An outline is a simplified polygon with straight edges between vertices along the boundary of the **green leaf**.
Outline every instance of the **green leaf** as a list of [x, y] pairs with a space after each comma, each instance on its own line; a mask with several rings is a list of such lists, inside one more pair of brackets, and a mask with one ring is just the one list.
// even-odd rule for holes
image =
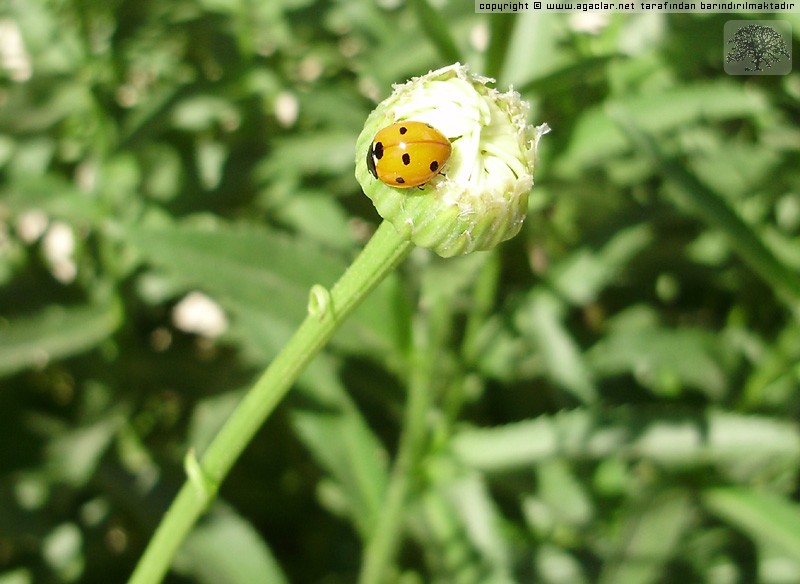
[[83, 543], [83, 534], [80, 528], [74, 522], [65, 522], [56, 526], [42, 541], [42, 555], [51, 570], [58, 574], [60, 580], [68, 582], [75, 581], [83, 572], [85, 562], [82, 551]]
[[174, 567], [177, 572], [202, 584], [252, 584], [256, 582], [267, 584], [288, 584], [289, 580], [286, 578], [268, 546], [264, 543], [256, 530], [245, 520], [224, 504], [217, 504], [210, 516], [190, 533], [174, 560]]
[[172, 123], [176, 128], [192, 132], [200, 132], [212, 129], [217, 125], [224, 127], [238, 124], [240, 115], [235, 106], [228, 99], [215, 95], [206, 94], [204, 95], [193, 95], [182, 100], [174, 106], [172, 113]]
[[73, 182], [52, 174], [41, 174], [15, 177], [0, 192], [3, 196], [3, 205], [8, 207], [11, 212], [18, 215], [26, 211], [36, 209], [44, 212], [48, 215], [75, 223], [85, 222], [94, 224], [102, 219], [107, 211], [96, 198], [89, 197], [75, 186]]
[[[711, 226], [723, 232], [731, 246], [748, 266], [767, 283], [777, 290], [781, 297], [795, 313], [800, 314], [800, 274], [782, 261], [766, 244], [753, 227], [749, 225], [716, 193], [703, 184], [680, 163], [665, 157], [659, 144], [647, 131], [647, 125], [638, 125], [636, 113], [622, 109], [614, 109], [613, 116], [619, 126], [619, 131], [625, 130], [631, 141], [642, 149], [674, 187], [668, 191], [678, 205], [686, 208]], [[728, 104], [728, 109], [733, 109], [732, 104]]]
[[739, 118], [764, 112], [768, 104], [763, 94], [727, 80], [703, 81], [649, 94], [620, 98], [591, 108], [582, 115], [575, 128], [562, 164], [572, 169], [594, 164], [625, 151], [631, 145], [625, 132], [608, 113], [609, 108], [619, 107], [628, 112], [635, 124], [647, 132], [658, 134], [694, 124], [701, 120], [708, 122]]
[[635, 502], [624, 509], [621, 524], [622, 536], [620, 541], [605, 564], [598, 580], [599, 584], [647, 584], [661, 581], [666, 562], [677, 553], [681, 536], [690, 524], [692, 510], [688, 494], [677, 491], [672, 491]]
[[561, 547], [545, 543], [536, 551], [536, 565], [540, 580], [544, 584], [585, 584], [589, 582], [585, 575], [577, 555]]
[[510, 42], [517, 19], [517, 15], [512, 13], [501, 13], [494, 14], [488, 19], [490, 32], [489, 45], [486, 51], [484, 68], [486, 76], [496, 79], [502, 78], [501, 77], [508, 52]]
[[[294, 328], [306, 316], [309, 291], [314, 284], [329, 286], [343, 273], [347, 265], [343, 256], [326, 251], [307, 239], [294, 238], [262, 227], [232, 227], [216, 224], [206, 228], [179, 226], [168, 228], [139, 227], [129, 230], [129, 240], [148, 261], [160, 267], [187, 287], [201, 288], [240, 317], [239, 330], [251, 341], [252, 353], [260, 359], [269, 359], [286, 340]], [[394, 313], [394, 309], [386, 307], [397, 302], [391, 281], [379, 287], [354, 314], [335, 338], [336, 344], [362, 352], [371, 350], [383, 354], [392, 343], [398, 323], [385, 315]]]
[[746, 382], [743, 398], [743, 403], [750, 407], [763, 407], [765, 403], [777, 408], [795, 396], [799, 371], [796, 364], [800, 361], [800, 327], [792, 323], [783, 329], [776, 339], [758, 351], [757, 360]]
[[597, 252], [588, 247], [577, 250], [561, 260], [548, 271], [548, 278], [556, 290], [574, 304], [584, 305], [594, 300], [605, 288], [619, 277], [622, 270], [632, 258], [644, 250], [653, 240], [652, 228], [645, 224], [636, 224], [620, 230]]
[[273, 151], [256, 172], [259, 177], [275, 180], [288, 177], [298, 178], [302, 175], [339, 175], [347, 172], [352, 173], [353, 162], [355, 155], [355, 146], [356, 132], [332, 130], [281, 138], [275, 141]]
[[726, 373], [724, 356], [729, 356], [717, 333], [696, 328], [687, 327], [671, 329], [654, 326], [616, 328], [612, 326], [610, 332], [587, 352], [586, 358], [593, 372], [601, 378], [627, 374], [635, 377], [637, 381], [657, 393], [668, 395], [678, 395], [685, 387], [698, 388], [714, 400], [723, 399], [728, 388], [728, 377]]
[[463, 59], [459, 50], [451, 33], [451, 28], [448, 22], [438, 10], [434, 9], [427, 0], [410, 0], [410, 3], [416, 13], [420, 29], [424, 32], [437, 48], [440, 58], [445, 62], [461, 62]]
[[487, 584], [512, 584], [511, 569], [511, 551], [507, 539], [503, 537], [503, 519], [484, 482], [477, 474], [471, 473], [467, 476], [442, 481], [422, 496], [415, 508], [414, 519], [420, 531], [425, 534], [425, 548], [435, 572], [441, 573], [441, 582], [463, 582]]
[[598, 460], [613, 454], [632, 459], [647, 459], [668, 468], [683, 469], [713, 465], [719, 472], [738, 479], [779, 476], [791, 469], [800, 461], [800, 432], [793, 424], [766, 417], [742, 415], [713, 410], [701, 415], [676, 415], [671, 408], [665, 410], [637, 411], [613, 410], [605, 413], [577, 410], [491, 428], [463, 430], [454, 437], [453, 448], [459, 458], [469, 466], [485, 472], [496, 472], [524, 469], [552, 457], [560, 456], [575, 460], [590, 459]]
[[33, 581], [30, 572], [25, 569], [21, 568], [10, 572], [5, 572], [0, 575], [0, 584], [32, 584]]
[[[601, 55], [597, 56], [585, 56], [576, 62], [572, 63], [565, 63], [558, 69], [546, 71], [543, 75], [532, 79], [520, 87], [514, 86], [523, 96], [539, 93], [555, 93], [567, 91], [572, 91], [576, 84], [586, 83], [590, 80], [605, 80], [606, 69], [608, 64], [618, 57], [617, 55]], [[500, 15], [492, 16], [493, 21]]]
[[9, 375], [30, 367], [41, 367], [54, 360], [82, 353], [96, 346], [109, 337], [118, 327], [122, 318], [121, 306], [115, 302], [108, 305], [95, 305], [70, 307], [52, 306], [26, 318], [19, 317], [0, 323], [0, 376]]
[[339, 406], [318, 409], [299, 409], [292, 412], [292, 420], [298, 435], [315, 458], [335, 480], [346, 503], [348, 513], [363, 535], [371, 533], [383, 502], [388, 479], [386, 459], [383, 447], [338, 383], [331, 381], [328, 385], [335, 385], [338, 396]]
[[555, 519], [572, 527], [579, 528], [588, 525], [592, 518], [594, 513], [591, 502], [584, 487], [564, 459], [554, 459], [543, 461], [537, 465], [536, 471], [539, 488], [538, 494], [544, 503], [548, 505]]
[[756, 541], [763, 541], [775, 546], [797, 561], [800, 561], [800, 505], [773, 493], [742, 487], [720, 487], [703, 491], [702, 500], [708, 510], [740, 530]]
[[203, 187], [208, 190], [216, 188], [222, 179], [223, 169], [229, 154], [226, 146], [219, 142], [211, 140], [202, 140], [197, 143], [195, 155], [198, 177]]
[[543, 357], [548, 375], [555, 383], [586, 404], [597, 400], [597, 390], [589, 370], [585, 365], [579, 347], [563, 323], [563, 303], [550, 293], [544, 292], [536, 292], [531, 294], [526, 304], [517, 313], [516, 324], [524, 336], [528, 338]]
[[771, 177], [782, 159], [778, 150], [768, 149], [757, 143], [729, 143], [723, 138], [714, 136], [712, 144], [708, 147], [708, 151], [700, 153], [692, 159], [692, 169], [699, 179], [729, 201], [749, 195]]
[[[562, 17], [554, 13], [544, 13], [536, 11], [522, 11], [516, 17], [516, 22], [508, 46], [502, 71], [503, 75], [499, 80], [500, 86], [512, 85], [516, 88], [523, 86], [564, 66], [568, 59], [566, 52], [560, 49], [560, 45], [564, 40], [564, 30]], [[495, 15], [486, 15], [491, 19]]]
[[348, 224], [351, 218], [339, 202], [332, 198], [328, 193], [312, 191], [301, 191], [293, 193], [273, 209], [278, 220], [286, 224], [305, 237], [339, 250], [351, 250], [353, 241]]
[[46, 449], [47, 467], [49, 478], [55, 482], [64, 482], [74, 487], [83, 486], [91, 479], [101, 458], [110, 445], [117, 432], [125, 421], [126, 414], [118, 409], [109, 413], [106, 417], [91, 425], [71, 429], [56, 433], [50, 440]]
[[308, 290], [315, 283], [330, 285], [346, 266], [342, 258], [323, 252], [312, 245], [269, 230], [252, 227], [228, 228], [221, 225], [214, 225], [208, 228], [181, 226], [166, 228], [135, 227], [129, 231], [130, 241], [149, 261], [167, 270], [172, 275], [196, 285], [201, 285], [221, 301], [232, 301], [240, 305], [284, 316], [285, 320], [299, 322], [305, 315]]

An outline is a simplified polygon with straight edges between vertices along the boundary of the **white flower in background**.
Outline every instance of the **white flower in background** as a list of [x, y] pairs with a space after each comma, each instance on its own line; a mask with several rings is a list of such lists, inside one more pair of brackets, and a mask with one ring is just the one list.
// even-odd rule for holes
[[278, 122], [284, 127], [291, 127], [296, 121], [299, 114], [299, 102], [296, 96], [292, 93], [288, 91], [283, 91], [278, 94], [275, 104], [275, 114]]
[[74, 256], [76, 246], [75, 237], [72, 227], [63, 221], [56, 221], [51, 224], [45, 235], [42, 243], [44, 256], [54, 277], [59, 281], [65, 284], [72, 282], [77, 274], [77, 266]]
[[321, 60], [317, 57], [312, 55], [308, 55], [301, 60], [298, 67], [298, 74], [301, 80], [308, 82], [312, 82], [318, 79], [324, 71], [324, 66]]
[[34, 209], [22, 213], [17, 219], [16, 224], [16, 231], [21, 240], [27, 244], [31, 244], [40, 238], [46, 231], [49, 221], [48, 216], [42, 210]]
[[[527, 123], [528, 106], [514, 90], [503, 93], [487, 86], [493, 80], [469, 73], [465, 66], [454, 64], [396, 86], [392, 95], [377, 106], [366, 122], [356, 146], [356, 178], [382, 217], [416, 245], [429, 248], [444, 257], [490, 249], [518, 233], [526, 216], [528, 195], [532, 187], [537, 146], [540, 138], [549, 130], [546, 124], [536, 127]], [[372, 175], [367, 162], [374, 138], [380, 130], [395, 122], [416, 121], [429, 124], [450, 141], [452, 150], [443, 170], [420, 188], [394, 188]]]
[[228, 327], [227, 317], [219, 305], [205, 294], [198, 292], [191, 292], [186, 296], [174, 307], [172, 317], [174, 325], [180, 330], [210, 338], [217, 338], [226, 331]]
[[486, 20], [482, 20], [478, 22], [471, 28], [469, 36], [471, 46], [478, 52], [482, 52], [486, 51], [489, 45], [490, 37], [491, 37], [488, 24]]
[[578, 12], [571, 15], [569, 19], [569, 26], [573, 31], [596, 35], [598, 34], [609, 24], [611, 16], [609, 12]]
[[0, 19], [0, 68], [5, 69], [13, 81], [22, 82], [29, 80], [33, 74], [31, 60], [25, 48], [21, 32], [16, 22], [10, 19]]

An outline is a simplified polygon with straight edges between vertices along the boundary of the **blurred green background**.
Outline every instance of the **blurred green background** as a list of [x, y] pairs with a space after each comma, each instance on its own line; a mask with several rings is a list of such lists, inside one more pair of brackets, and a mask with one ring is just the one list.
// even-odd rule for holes
[[[529, 216], [520, 236], [493, 251], [445, 261], [419, 249], [355, 314], [264, 427], [221, 489], [220, 498], [177, 556], [169, 583], [353, 583], [383, 499], [400, 433], [408, 380], [427, 375], [431, 404], [422, 456], [410, 476], [411, 491], [392, 583], [800, 583], [800, 432], [797, 423], [800, 376], [800, 76], [725, 76], [723, 26], [728, 19], [776, 18], [765, 14], [562, 14], [474, 15], [472, 2], [413, 0], [4, 0], [0, 16], [0, 584], [124, 582], [183, 477], [182, 458], [189, 446], [201, 451], [247, 387], [280, 348], [305, 313], [309, 286], [334, 283], [380, 221], [353, 177], [354, 141], [369, 111], [396, 83], [458, 60], [518, 91], [531, 103], [531, 122], [554, 128], [542, 142]], [[793, 54], [799, 54], [800, 16], [780, 15], [793, 26]], [[435, 356], [434, 372], [418, 365], [419, 352]]]

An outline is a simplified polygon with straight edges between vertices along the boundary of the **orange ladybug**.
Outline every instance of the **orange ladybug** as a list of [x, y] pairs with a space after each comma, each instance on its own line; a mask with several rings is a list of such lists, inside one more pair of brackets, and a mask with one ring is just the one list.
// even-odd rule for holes
[[391, 187], [408, 188], [423, 185], [437, 175], [450, 158], [451, 152], [451, 143], [443, 134], [428, 124], [416, 121], [406, 121], [392, 124], [380, 130], [374, 138], [367, 154], [367, 166], [373, 176]]

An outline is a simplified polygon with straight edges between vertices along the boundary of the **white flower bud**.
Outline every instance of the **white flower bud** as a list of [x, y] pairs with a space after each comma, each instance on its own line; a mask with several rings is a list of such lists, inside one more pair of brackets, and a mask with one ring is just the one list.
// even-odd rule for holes
[[[356, 144], [356, 177], [382, 217], [391, 222], [398, 231], [417, 245], [430, 248], [443, 257], [490, 249], [518, 233], [526, 215], [528, 195], [532, 187], [537, 144], [541, 136], [550, 130], [545, 123], [535, 128], [527, 123], [528, 106], [515, 91], [503, 93], [487, 86], [491, 79], [469, 74], [465, 66], [454, 64], [395, 87], [395, 91], [372, 112]], [[371, 174], [367, 161], [375, 135], [383, 128], [400, 121], [420, 121], [434, 127], [450, 141], [452, 148], [450, 158], [440, 173], [419, 188], [398, 188], [390, 186]]]

